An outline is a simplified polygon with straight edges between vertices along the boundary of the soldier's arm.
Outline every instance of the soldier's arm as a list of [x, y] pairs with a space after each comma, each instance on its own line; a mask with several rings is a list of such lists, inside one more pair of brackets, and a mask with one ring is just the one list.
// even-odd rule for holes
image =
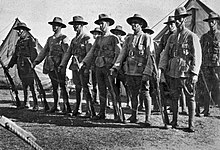
[[91, 60], [93, 59], [96, 45], [97, 43], [97, 38], [94, 43], [91, 47], [89, 51], [86, 55], [84, 59], [83, 58], [82, 63], [86, 64], [86, 65], [90, 66]]
[[115, 54], [113, 62], [113, 65], [115, 63], [118, 57], [121, 50], [121, 45], [118, 38], [115, 37]]
[[114, 68], [118, 70], [121, 68], [122, 64], [123, 63], [125, 58], [127, 54], [127, 44], [128, 46], [127, 42], [128, 44], [128, 39], [126, 39], [124, 44], [123, 45], [123, 46], [114, 64], [112, 68]]
[[67, 40], [66, 38], [65, 43], [64, 41], [62, 47], [64, 51], [64, 52], [61, 63], [60, 62], [60, 66], [65, 67], [66, 67], [70, 58], [72, 53], [71, 54], [73, 46], [72, 40], [70, 46], [69, 45], [69, 39]]
[[35, 64], [37, 64], [41, 63], [48, 53], [49, 51], [49, 37], [44, 47], [40, 52], [37, 57], [34, 61]]
[[153, 62], [154, 63], [151, 57], [155, 57], [155, 53], [154, 44], [152, 38], [150, 36], [146, 36], [145, 42], [147, 43], [143, 44], [147, 47], [145, 47], [146, 51], [147, 55], [146, 54], [147, 60], [146, 66], [143, 72], [143, 74], [150, 75], [151, 77], [153, 70], [153, 64], [154, 66]]
[[32, 63], [36, 58], [38, 54], [37, 52], [36, 45], [36, 41], [35, 43], [34, 39], [30, 38], [29, 42], [29, 46], [30, 50], [29, 48], [30, 52], [30, 59]]
[[199, 37], [196, 35], [194, 35], [193, 38], [193, 45], [194, 49], [193, 54], [194, 52], [193, 57], [194, 55], [193, 59], [194, 58], [193, 62], [194, 62], [192, 65], [191, 72], [196, 75], [200, 74], [199, 73], [200, 67], [201, 67], [202, 59], [202, 51], [201, 46], [199, 41]]
[[162, 71], [164, 71], [166, 69], [168, 62], [168, 56], [169, 48], [169, 44], [171, 40], [172, 36], [171, 35], [168, 39], [167, 43], [165, 47], [165, 48], [160, 55], [160, 61], [159, 59], [158, 69]]

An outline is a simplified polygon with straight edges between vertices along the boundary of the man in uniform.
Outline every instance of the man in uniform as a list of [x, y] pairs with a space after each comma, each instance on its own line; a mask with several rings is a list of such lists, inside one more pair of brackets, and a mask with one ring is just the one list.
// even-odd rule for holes
[[66, 73], [65, 71], [61, 72], [58, 72], [58, 67], [60, 64], [64, 53], [67, 49], [68, 48], [69, 40], [66, 35], [62, 35], [61, 29], [66, 27], [66, 25], [62, 23], [62, 19], [59, 17], [55, 17], [52, 22], [48, 22], [52, 27], [54, 34], [48, 38], [46, 44], [35, 60], [33, 64], [34, 67], [45, 59], [43, 67], [43, 72], [44, 74], [48, 74], [51, 80], [53, 89], [54, 105], [50, 110], [51, 113], [58, 112], [60, 111], [59, 100], [59, 87], [60, 85], [62, 95], [63, 97], [63, 112], [66, 113], [71, 113], [71, 109], [68, 98], [68, 94], [66, 88], [66, 81], [65, 83], [66, 77]]
[[[208, 90], [210, 91], [214, 101], [216, 104], [220, 105], [220, 32], [217, 27], [218, 26], [218, 22], [220, 19], [219, 15], [213, 12], [211, 12], [208, 17], [208, 18], [204, 20], [204, 21], [208, 23], [210, 30], [202, 36], [200, 41], [201, 43], [203, 57], [201, 72], [202, 70], [205, 76], [205, 82], [206, 82], [208, 86]], [[210, 97], [208, 97], [209, 93], [204, 95], [204, 101], [205, 99], [204, 108], [204, 116], [208, 116], [210, 115], [209, 110], [210, 101]]]
[[182, 88], [183, 88], [188, 101], [188, 110], [189, 114], [188, 125], [188, 132], [195, 132], [194, 127], [195, 105], [195, 86], [198, 79], [198, 76], [202, 60], [201, 61], [202, 56], [201, 49], [198, 36], [186, 28], [185, 25], [186, 17], [191, 14], [187, 14], [185, 7], [180, 7], [175, 10], [175, 22], [177, 29], [177, 31], [169, 37], [166, 46], [162, 55], [161, 56], [159, 64], [159, 75], [166, 70], [166, 74], [170, 84], [170, 88], [173, 104], [172, 108], [173, 110], [173, 119], [171, 124], [173, 128], [177, 128], [178, 124], [177, 125], [178, 111], [178, 101], [181, 95]]
[[34, 74], [31, 68], [30, 60], [32, 63], [37, 56], [37, 51], [35, 47], [35, 42], [30, 36], [28, 33], [30, 30], [26, 25], [25, 23], [18, 23], [14, 30], [17, 30], [18, 32], [19, 39], [18, 40], [15, 47], [15, 51], [7, 67], [8, 68], [12, 68], [16, 63], [17, 65], [18, 73], [19, 77], [21, 80], [23, 88], [24, 96], [24, 103], [23, 108], [29, 108], [30, 106], [28, 92], [28, 87], [29, 87], [32, 94], [34, 104], [33, 109], [34, 111], [38, 110], [38, 104], [36, 95], [34, 87]]
[[71, 56], [73, 56], [72, 58], [72, 62], [69, 68], [72, 72], [73, 78], [72, 76], [73, 82], [76, 86], [76, 106], [72, 114], [73, 116], [77, 116], [79, 114], [78, 109], [79, 111], [80, 104], [82, 101], [83, 96], [81, 96], [82, 88], [84, 94], [86, 98], [87, 106], [87, 112], [86, 117], [91, 117], [95, 116], [95, 113], [92, 101], [92, 97], [89, 88], [88, 83], [89, 85], [89, 79], [90, 75], [89, 68], [85, 68], [84, 70], [79, 70], [79, 62], [80, 64], [90, 49], [92, 45], [90, 41], [91, 40], [89, 36], [88, 35], [84, 33], [83, 29], [84, 25], [87, 25], [88, 23], [84, 21], [83, 17], [81, 16], [74, 16], [72, 21], [68, 23], [73, 26], [74, 30], [76, 33], [76, 37], [73, 38], [71, 42], [70, 46], [66, 52], [65, 53], [61, 63], [60, 66], [61, 69], [66, 70], [66, 66]]
[[[125, 107], [130, 108], [129, 104], [130, 98], [130, 94], [128, 90], [128, 86], [127, 85], [123, 67], [121, 68], [123, 69], [120, 69], [117, 75], [116, 80], [116, 86], [115, 86], [117, 98], [120, 102], [121, 101], [120, 98], [120, 85], [121, 87], [120, 83], [122, 82], [123, 86], [125, 87], [126, 97], [127, 106]], [[122, 38], [122, 36], [125, 36], [126, 34], [127, 33], [123, 31], [122, 26], [118, 25], [114, 28], [116, 29], [111, 29], [110, 32], [115, 35], [119, 38], [119, 41], [121, 45], [121, 47], [123, 47], [124, 41]]]
[[131, 92], [132, 114], [130, 118], [129, 118], [131, 123], [137, 123], [138, 103], [138, 96], [140, 92], [142, 92], [145, 106], [145, 122], [146, 126], [150, 126], [151, 105], [150, 86], [150, 79], [152, 75], [153, 66], [153, 62], [152, 58], [154, 53], [154, 48], [153, 41], [150, 36], [144, 33], [143, 34], [142, 28], [144, 28], [148, 26], [147, 22], [138, 14], [136, 14], [133, 16], [128, 18], [127, 21], [128, 24], [131, 25], [132, 29], [135, 32], [126, 38], [124, 45], [117, 59], [117, 60], [112, 69], [115, 70], [119, 70], [123, 62], [124, 61], [125, 61], [125, 65], [126, 71], [125, 69], [126, 78], [129, 90]]
[[[95, 58], [96, 71], [96, 75], [98, 84], [100, 104], [100, 109], [99, 114], [93, 119], [105, 119], [105, 112], [107, 96], [107, 86], [109, 90], [110, 89], [111, 89], [109, 80], [110, 70], [109, 70], [113, 65], [120, 51], [121, 47], [118, 38], [114, 35], [111, 34], [108, 27], [114, 24], [114, 20], [107, 15], [105, 14], [99, 14], [99, 19], [95, 21], [95, 24], [99, 25], [102, 32], [102, 35], [96, 39], [91, 49], [82, 62], [83, 66], [89, 66], [91, 62], [92, 59]], [[114, 111], [115, 119], [118, 119], [116, 113]], [[113, 96], [112, 92], [110, 92], [112, 96], [113, 98]]]
[[[93, 100], [94, 104], [98, 104], [97, 99], [97, 86], [96, 71], [95, 61], [93, 58], [93, 61], [91, 65], [91, 69], [90, 67], [91, 71], [92, 83], [93, 88], [92, 93], [93, 91]], [[96, 29], [90, 31], [91, 34], [93, 34], [94, 41], [95, 40], [100, 36], [102, 35], [102, 32], [99, 27], [94, 28]]]

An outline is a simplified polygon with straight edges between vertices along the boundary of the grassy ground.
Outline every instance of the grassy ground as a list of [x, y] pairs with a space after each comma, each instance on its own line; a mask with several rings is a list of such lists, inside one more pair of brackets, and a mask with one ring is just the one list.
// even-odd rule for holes
[[[177, 149], [186, 150], [192, 149], [205, 150], [220, 150], [220, 112], [219, 108], [211, 108], [211, 117], [196, 117], [195, 123], [196, 127], [196, 133], [190, 133], [186, 132], [188, 116], [179, 115], [179, 122], [180, 127], [177, 129], [172, 129], [164, 130], [161, 116], [157, 114], [153, 114], [151, 118], [152, 123], [152, 127], [145, 127], [143, 123], [144, 121], [144, 112], [139, 112], [138, 118], [140, 123], [136, 124], [131, 123], [123, 124], [113, 122], [113, 112], [111, 108], [107, 110], [107, 120], [96, 121], [81, 117], [70, 117], [59, 114], [53, 114], [45, 113], [41, 110], [37, 112], [30, 110], [17, 110], [12, 104], [10, 100], [11, 99], [8, 91], [0, 91], [0, 115], [3, 115], [9, 118], [22, 128], [32, 133], [37, 138], [36, 142], [45, 150], [70, 150], [74, 149], [79, 150], [89, 149], [94, 150], [111, 149], [129, 149], [140, 150], [151, 149], [169, 149], [173, 150]], [[0, 150], [12, 150], [16, 149], [21, 150], [30, 150], [31, 147], [12, 133], [0, 126]], [[130, 116], [130, 109], [124, 109], [126, 118]], [[70, 100], [72, 108], [74, 105], [75, 99]], [[52, 102], [52, 98], [48, 98], [49, 102]], [[96, 111], [98, 111], [98, 106], [96, 106]]]

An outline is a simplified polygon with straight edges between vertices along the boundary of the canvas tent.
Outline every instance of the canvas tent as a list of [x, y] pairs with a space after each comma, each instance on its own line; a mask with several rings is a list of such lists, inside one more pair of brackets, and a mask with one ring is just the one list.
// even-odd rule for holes
[[[14, 23], [8, 34], [4, 40], [0, 47], [0, 55], [1, 59], [5, 66], [7, 66], [14, 52], [16, 43], [18, 39], [18, 37], [17, 33], [13, 28], [17, 26], [17, 24], [21, 21], [17, 18], [16, 18]], [[44, 88], [45, 89], [47, 89], [51, 87], [51, 84], [48, 75], [43, 74], [42, 71], [43, 67], [43, 63], [37, 65], [35, 69], [41, 81]], [[9, 70], [9, 72], [15, 83], [16, 86], [17, 84], [17, 87], [21, 87], [21, 82], [18, 76], [17, 71], [17, 66], [15, 65], [14, 67]], [[6, 77], [5, 78], [4, 72], [2, 66], [0, 66], [0, 87], [9, 87], [9, 84]], [[36, 46], [38, 53], [39, 53], [42, 48], [42, 46], [37, 42], [36, 41]], [[33, 39], [34, 37], [30, 34], [32, 33], [28, 32]]]
[[[195, 33], [200, 37], [209, 30], [209, 27], [207, 23], [203, 21], [204, 19], [208, 18], [208, 14], [211, 12], [215, 12], [212, 10], [207, 6], [199, 0], [188, 0], [184, 6], [188, 12], [188, 13], [192, 14], [191, 16], [187, 17], [186, 26], [189, 29]], [[164, 34], [168, 32], [168, 28], [166, 26], [154, 37], [154, 41], [157, 42], [159, 42], [161, 38]]]

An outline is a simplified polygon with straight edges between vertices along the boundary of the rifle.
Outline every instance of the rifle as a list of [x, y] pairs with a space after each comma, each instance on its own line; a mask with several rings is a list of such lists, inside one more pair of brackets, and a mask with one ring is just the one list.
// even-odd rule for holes
[[31, 146], [36, 150], [44, 150], [35, 142], [36, 140], [36, 139], [31, 133], [26, 131], [17, 125], [9, 119], [3, 116], [0, 116], [0, 125], [11, 132], [16, 135], [23, 140], [28, 144]]
[[204, 81], [205, 89], [207, 90], [210, 100], [215, 107], [215, 103], [213, 99], [211, 94], [212, 94], [208, 87], [207, 82], [206, 82], [204, 74], [202, 70], [201, 69], [201, 73], [200, 71], [202, 77], [203, 83]]
[[[161, 99], [160, 86], [160, 82], [156, 77], [157, 73], [158, 75], [158, 70], [156, 64], [156, 62], [153, 56], [151, 54], [151, 58], [153, 62], [154, 71], [156, 75], [154, 76], [156, 79], [155, 78], [156, 82], [156, 88], [157, 96], [155, 97], [157, 97], [156, 101], [157, 99], [157, 103], [159, 107], [159, 108], [162, 118], [163, 122], [165, 126], [166, 129], [169, 121], [169, 119], [168, 114], [166, 108], [163, 108], [162, 105]], [[164, 107], [166, 107], [165, 105]]]
[[46, 94], [43, 88], [43, 86], [40, 79], [37, 74], [34, 68], [33, 69], [33, 65], [30, 59], [31, 58], [27, 58], [27, 59], [31, 66], [31, 68], [34, 74], [34, 78], [38, 87], [39, 87], [38, 90], [38, 91], [40, 95], [41, 100], [42, 102], [42, 98], [43, 96], [44, 109], [45, 111], [49, 110], [49, 106], [46, 99]]
[[10, 82], [12, 91], [15, 93], [16, 106], [19, 107], [21, 105], [20, 100], [18, 96], [18, 91], [16, 87], [14, 82], [13, 81], [12, 77], [10, 76], [9, 71], [2, 61], [0, 56], [0, 63], [4, 71], [4, 73], [7, 78], [6, 79], [8, 78], [9, 82]]

